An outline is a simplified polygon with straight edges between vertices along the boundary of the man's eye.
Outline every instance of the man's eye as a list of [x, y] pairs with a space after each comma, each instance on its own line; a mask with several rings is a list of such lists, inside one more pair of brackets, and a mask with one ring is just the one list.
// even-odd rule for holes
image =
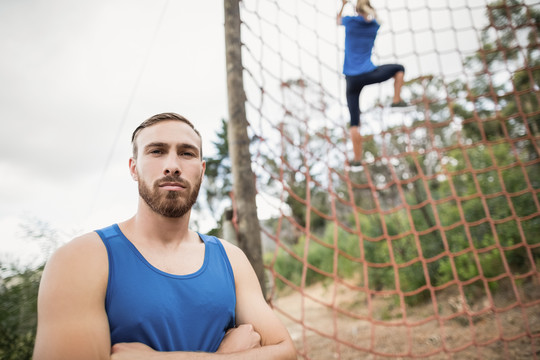
[[162, 151], [158, 149], [153, 149], [155, 150], [151, 150], [150, 153], [151, 154], [162, 154]]
[[195, 157], [196, 155], [192, 152], [184, 152], [180, 154], [182, 155], [180, 156], [191, 157]]

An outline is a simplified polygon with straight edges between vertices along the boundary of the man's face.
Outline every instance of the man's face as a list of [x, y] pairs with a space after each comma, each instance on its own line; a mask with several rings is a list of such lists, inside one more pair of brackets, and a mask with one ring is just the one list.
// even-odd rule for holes
[[130, 159], [130, 165], [131, 173], [138, 182], [139, 194], [152, 211], [167, 217], [181, 217], [190, 211], [197, 198], [205, 168], [205, 162], [200, 159], [200, 150], [201, 142], [199, 137], [188, 125], [178, 121], [165, 121], [143, 129], [136, 138], [138, 149], [137, 159]]

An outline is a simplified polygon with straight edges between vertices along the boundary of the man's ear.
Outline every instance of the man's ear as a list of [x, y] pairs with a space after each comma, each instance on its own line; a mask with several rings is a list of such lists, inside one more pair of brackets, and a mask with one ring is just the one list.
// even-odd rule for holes
[[136, 159], [134, 159], [133, 157], [129, 159], [129, 165], [130, 173], [132, 177], [135, 181], [138, 181], [138, 177], [136, 167]]
[[202, 162], [201, 178], [201, 181], [204, 177], [204, 176], [206, 169], [206, 162], [204, 159]]

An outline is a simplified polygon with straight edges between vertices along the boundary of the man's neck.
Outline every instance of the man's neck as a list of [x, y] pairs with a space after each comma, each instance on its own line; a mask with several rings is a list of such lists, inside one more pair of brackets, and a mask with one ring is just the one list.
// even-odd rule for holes
[[128, 238], [133, 242], [142, 243], [153, 246], [177, 246], [182, 243], [190, 241], [193, 237], [189, 228], [190, 211], [183, 216], [178, 218], [171, 218], [156, 213], [146, 206], [142, 205], [138, 210], [134, 217], [124, 222], [120, 225]]
[[189, 230], [188, 226], [189, 220], [189, 212], [184, 217], [176, 218], [168, 218], [153, 212], [149, 213], [139, 209], [135, 216], [119, 225], [124, 234], [151, 265], [164, 272], [176, 275], [186, 275], [196, 272], [203, 265], [205, 253], [205, 246], [198, 234]]

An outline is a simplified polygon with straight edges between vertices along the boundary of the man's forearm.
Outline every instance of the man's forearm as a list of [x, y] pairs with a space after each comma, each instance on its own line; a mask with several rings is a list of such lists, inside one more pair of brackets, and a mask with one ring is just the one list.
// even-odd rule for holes
[[[297, 359], [296, 351], [293, 345], [285, 341], [277, 344], [264, 346], [247, 350], [241, 352], [225, 354], [215, 354], [218, 355], [226, 355], [223, 357], [216, 357], [215, 359], [232, 360], [236, 359], [249, 360], [278, 360], [276, 359], [282, 360]], [[215, 358], [207, 358], [209, 359], [213, 359]]]
[[113, 348], [113, 353], [110, 360], [204, 360], [233, 360], [237, 359], [248, 360], [276, 360], [281, 359], [286, 360], [293, 359], [297, 359], [296, 352], [293, 345], [285, 341], [277, 344], [264, 346], [234, 353], [215, 353], [193, 352], [158, 352], [151, 349], [142, 344], [116, 344]]

